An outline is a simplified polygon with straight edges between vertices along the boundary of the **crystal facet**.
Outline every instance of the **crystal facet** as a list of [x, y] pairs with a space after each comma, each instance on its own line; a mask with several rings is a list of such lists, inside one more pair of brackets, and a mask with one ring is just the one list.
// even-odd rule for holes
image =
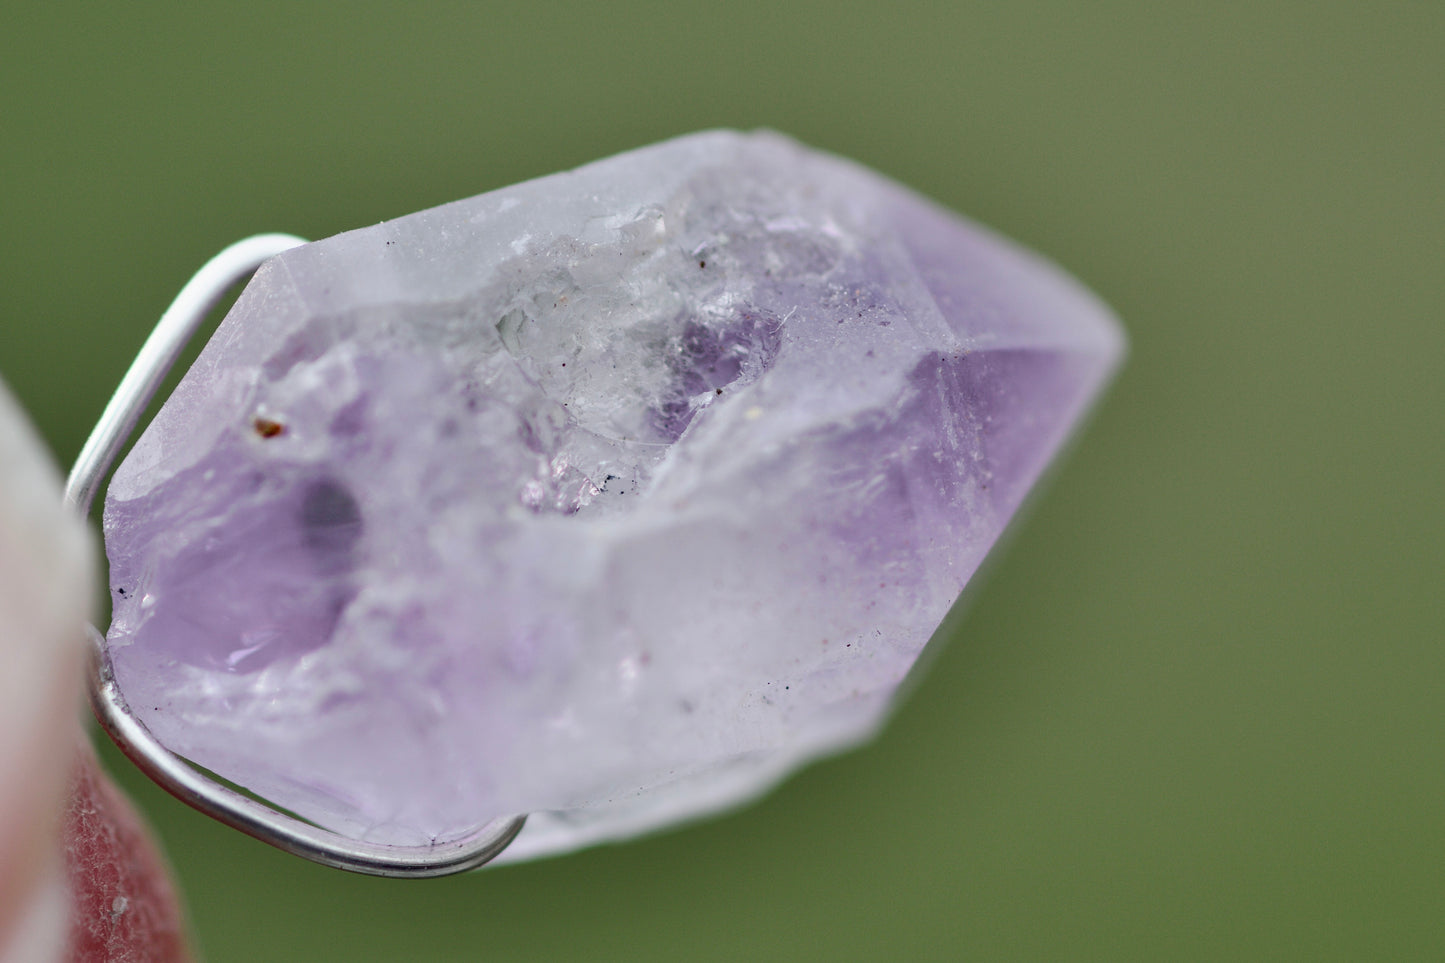
[[509, 855], [518, 858], [623, 835], [741, 801], [807, 759], [857, 743], [877, 729], [896, 688], [1022, 499], [1122, 355], [1122, 337], [1106, 308], [1056, 268], [867, 170], [772, 134], [701, 133], [307, 245], [266, 263], [111, 482], [104, 518], [115, 615], [108, 635], [117, 679], [134, 712], [171, 749], [323, 825], [380, 842], [421, 843], [510, 812], [535, 814]]

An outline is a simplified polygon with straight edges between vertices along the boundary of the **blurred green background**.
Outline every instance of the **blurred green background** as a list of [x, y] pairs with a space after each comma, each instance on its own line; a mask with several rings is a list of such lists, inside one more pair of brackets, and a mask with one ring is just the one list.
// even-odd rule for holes
[[1088, 432], [958, 618], [933, 669], [876, 745], [808, 769], [748, 811], [635, 843], [443, 881], [401, 883], [346, 876], [271, 851], [184, 809], [107, 756], [156, 824], [178, 872], [205, 958], [224, 960], [475, 960], [1438, 959], [1445, 955], [1445, 628], [1441, 592], [1445, 326], [1445, 4], [838, 3], [256, 3], [4, 4], [0, 16], [0, 371], [67, 463], [154, 320], [189, 274], [227, 242], [264, 229], [322, 237], [699, 128], [771, 126], [871, 165], [1050, 255], [1103, 294], [1129, 327], [1133, 356]]

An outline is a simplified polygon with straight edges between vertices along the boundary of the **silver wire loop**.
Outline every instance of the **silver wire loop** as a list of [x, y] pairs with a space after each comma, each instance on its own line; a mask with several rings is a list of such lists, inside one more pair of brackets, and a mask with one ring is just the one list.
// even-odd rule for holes
[[[102, 633], [88, 626], [91, 643], [88, 678], [89, 700], [101, 725], [124, 754], [161, 787], [186, 804], [250, 836], [289, 853], [332, 867], [373, 876], [412, 878], [443, 876], [478, 868], [502, 852], [523, 828], [526, 816], [497, 818], [459, 837], [422, 846], [403, 846], [365, 842], [325, 830], [238, 793], [205, 775], [160, 744], [140, 720], [131, 713], [115, 682]], [[286, 234], [265, 234], [243, 239], [217, 254], [184, 286], [143, 345], [83, 447], [67, 481], [65, 500], [82, 517], [87, 516], [100, 484], [182, 349], [229, 287], [256, 270], [267, 259], [306, 242]]]

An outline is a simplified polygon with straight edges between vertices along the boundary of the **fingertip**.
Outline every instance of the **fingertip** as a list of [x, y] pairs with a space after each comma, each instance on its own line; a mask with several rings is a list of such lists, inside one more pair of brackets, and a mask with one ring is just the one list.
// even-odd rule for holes
[[179, 963], [190, 959], [183, 912], [166, 863], [139, 814], [101, 769], [90, 745], [80, 740], [62, 835], [70, 898], [69, 959], [75, 963], [127, 960]]

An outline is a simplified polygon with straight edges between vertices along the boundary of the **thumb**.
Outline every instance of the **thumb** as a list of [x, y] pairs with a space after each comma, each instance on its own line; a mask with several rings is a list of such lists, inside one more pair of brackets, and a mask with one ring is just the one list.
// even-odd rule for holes
[[86, 529], [62, 507], [59, 479], [36, 438], [6, 390], [0, 384], [0, 667], [0, 861], [0, 960], [8, 947], [17, 958], [43, 959], [42, 949], [58, 930], [63, 938], [64, 914], [54, 912], [56, 893], [63, 891], [57, 836], [62, 802], [71, 765], [81, 669], [82, 621], [88, 613], [92, 589], [91, 548]]

